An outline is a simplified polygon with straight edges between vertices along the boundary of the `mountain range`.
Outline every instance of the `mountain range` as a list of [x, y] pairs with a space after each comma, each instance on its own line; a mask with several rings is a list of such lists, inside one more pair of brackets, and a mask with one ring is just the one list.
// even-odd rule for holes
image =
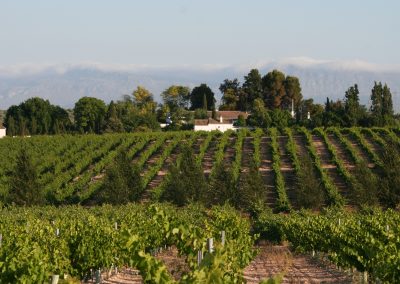
[[347, 89], [355, 83], [359, 86], [361, 103], [368, 105], [371, 89], [375, 81], [380, 81], [387, 84], [392, 92], [394, 107], [397, 113], [400, 109], [400, 68], [380, 66], [361, 61], [325, 61], [306, 58], [292, 58], [283, 60], [252, 64], [235, 65], [227, 66], [222, 65], [184, 66], [164, 66], [110, 65], [94, 63], [63, 65], [58, 64], [50, 65], [36, 65], [32, 64], [0, 67], [0, 109], [5, 109], [14, 104], [18, 104], [31, 97], [36, 96], [47, 99], [52, 103], [68, 108], [72, 108], [75, 102], [83, 96], [92, 96], [102, 99], [107, 102], [121, 99], [123, 95], [130, 94], [139, 85], [143, 86], [152, 92], [156, 101], [161, 102], [160, 93], [172, 84], [186, 85], [192, 88], [202, 83], [207, 83], [214, 91], [218, 101], [221, 96], [218, 87], [225, 78], [237, 78], [243, 83], [243, 77], [253, 68], [258, 68], [263, 75], [274, 69], [278, 69], [289, 75], [296, 76], [300, 79], [303, 98], [313, 98], [315, 102], [324, 103], [327, 97], [331, 99], [342, 99]]

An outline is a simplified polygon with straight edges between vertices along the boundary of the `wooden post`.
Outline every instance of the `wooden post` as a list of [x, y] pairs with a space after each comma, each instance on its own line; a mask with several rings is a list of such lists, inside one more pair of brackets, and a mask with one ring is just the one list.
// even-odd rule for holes
[[201, 263], [203, 258], [203, 254], [202, 250], [198, 250], [197, 257], [197, 261], [198, 267], [199, 267]]
[[221, 243], [223, 247], [225, 244], [225, 231], [221, 231]]
[[59, 275], [52, 275], [51, 280], [51, 284], [58, 284], [59, 280]]
[[0, 248], [2, 245], [2, 234], [0, 234]]
[[368, 272], [366, 271], [364, 271], [362, 275], [362, 283], [368, 283]]
[[115, 230], [118, 230], [118, 223], [116, 222], [115, 221], [114, 226]]
[[101, 271], [99, 268], [97, 271], [96, 269], [95, 276], [95, 282], [96, 284], [100, 284], [102, 282], [101, 277]]
[[208, 240], [207, 238], [207, 248], [209, 253], [213, 253], [214, 251], [213, 238], [209, 238]]

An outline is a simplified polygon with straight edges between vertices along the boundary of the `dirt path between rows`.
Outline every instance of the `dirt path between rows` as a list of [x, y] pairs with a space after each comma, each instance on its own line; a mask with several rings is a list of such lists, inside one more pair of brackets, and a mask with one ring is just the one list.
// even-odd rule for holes
[[[274, 245], [265, 244], [255, 247], [259, 252], [255, 259], [244, 269], [244, 279], [249, 284], [259, 283], [263, 280], [280, 277], [283, 283], [352, 283], [352, 276], [344, 272], [339, 271], [335, 266], [324, 263], [308, 255], [293, 253], [287, 245]], [[162, 252], [155, 257], [165, 263], [172, 276], [177, 280], [181, 277], [183, 271], [187, 271], [187, 267], [183, 258], [178, 256], [176, 249], [171, 249]], [[124, 268], [117, 275], [113, 275], [107, 279], [103, 279], [102, 283], [107, 284], [137, 284], [142, 283], [142, 277], [138, 275], [138, 271], [130, 268]], [[93, 280], [85, 283], [94, 283]]]
[[278, 197], [275, 188], [274, 182], [275, 178], [274, 173], [272, 169], [272, 158], [271, 141], [271, 137], [261, 137], [260, 147], [261, 165], [259, 171], [264, 181], [265, 186], [266, 190], [266, 203], [270, 208], [274, 208]]

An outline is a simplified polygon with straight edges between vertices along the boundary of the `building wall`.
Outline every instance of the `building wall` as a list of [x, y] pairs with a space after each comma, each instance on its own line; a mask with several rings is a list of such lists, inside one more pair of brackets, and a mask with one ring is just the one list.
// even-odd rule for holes
[[229, 129], [235, 129], [233, 125], [234, 124], [211, 124], [207, 125], [195, 125], [194, 128], [195, 131], [209, 131], [218, 130], [222, 132], [226, 131]]
[[6, 129], [0, 129], [0, 138], [1, 138], [6, 136]]

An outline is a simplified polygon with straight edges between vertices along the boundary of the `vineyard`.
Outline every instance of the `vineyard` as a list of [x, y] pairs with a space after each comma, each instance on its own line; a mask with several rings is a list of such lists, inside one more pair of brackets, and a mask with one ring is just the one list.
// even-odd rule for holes
[[179, 161], [181, 146], [187, 143], [192, 149], [208, 180], [214, 176], [218, 166], [222, 165], [231, 172], [235, 183], [248, 172], [251, 165], [256, 165], [263, 179], [265, 187], [259, 194], [265, 196], [267, 205], [279, 212], [298, 208], [296, 191], [302, 172], [300, 160], [306, 157], [311, 159], [316, 177], [320, 180], [324, 205], [352, 205], [351, 193], [357, 182], [353, 175], [353, 170], [359, 166], [365, 165], [373, 175], [382, 166], [381, 155], [388, 143], [398, 145], [400, 141], [397, 130], [381, 128], [371, 129], [356, 128], [344, 129], [330, 128], [326, 130], [316, 129], [312, 132], [302, 127], [296, 130], [286, 129], [280, 133], [275, 129], [271, 129], [264, 133], [260, 131], [251, 132], [243, 130], [238, 132], [175, 132], [157, 133], [71, 136], [38, 136], [30, 138], [8, 138], [0, 140], [0, 200], [7, 196], [9, 175], [14, 166], [18, 151], [23, 147], [28, 150], [38, 169], [39, 181], [46, 196], [51, 196], [51, 204], [89, 204], [101, 188], [107, 168], [112, 163], [118, 152], [123, 152], [139, 170], [142, 177], [142, 201], [146, 202], [159, 196], [154, 192], [159, 192], [171, 165]]
[[[38, 171], [38, 180], [49, 204], [63, 207], [26, 207], [4, 206], [0, 211], [0, 283], [47, 283], [53, 274], [70, 281], [99, 282], [99, 278], [113, 277], [117, 271], [129, 273], [130, 282], [111, 281], [106, 283], [273, 283], [266, 280], [288, 283], [351, 283], [358, 274], [365, 282], [396, 283], [400, 282], [400, 215], [396, 209], [386, 209], [391, 203], [398, 204], [393, 194], [388, 202], [379, 195], [374, 204], [381, 207], [359, 207], [358, 200], [365, 200], [367, 206], [374, 194], [371, 182], [381, 183], [387, 172], [388, 153], [400, 146], [400, 131], [393, 128], [333, 128], [309, 130], [302, 128], [280, 130], [272, 128], [265, 131], [183, 132], [66, 136], [34, 136], [30, 138], [7, 138], [0, 140], [0, 200], [5, 204], [10, 191], [9, 184], [18, 154], [22, 148], [28, 151]], [[265, 208], [246, 213], [241, 212], [228, 205], [205, 207], [197, 203], [179, 207], [159, 202], [172, 166], [182, 163], [184, 144], [193, 150], [197, 165], [201, 168], [208, 183], [217, 177], [221, 166], [227, 170], [234, 184], [239, 184], [256, 168], [264, 185], [257, 193]], [[110, 167], [121, 152], [139, 172], [141, 177], [140, 203], [117, 206], [95, 206]], [[308, 201], [303, 197], [305, 185], [311, 185], [313, 196], [320, 196], [318, 211], [301, 210]], [[396, 162], [389, 166], [396, 171]]]

